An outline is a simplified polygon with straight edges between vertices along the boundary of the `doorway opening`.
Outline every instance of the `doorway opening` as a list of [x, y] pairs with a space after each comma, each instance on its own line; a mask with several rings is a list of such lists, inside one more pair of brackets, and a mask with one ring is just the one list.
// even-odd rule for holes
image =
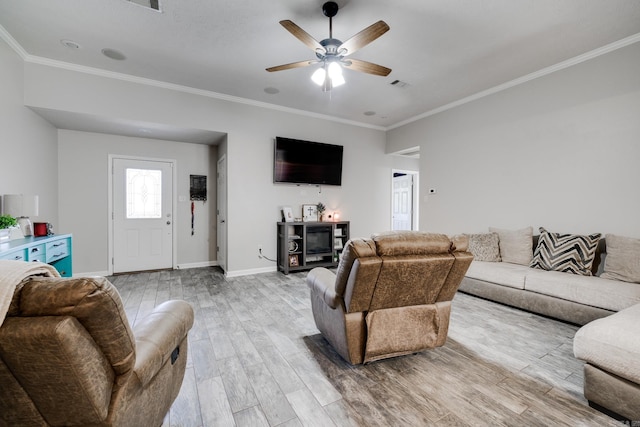
[[418, 171], [398, 170], [392, 170], [391, 215], [391, 230], [419, 230], [418, 217], [418, 175]]
[[174, 203], [175, 173], [175, 160], [148, 159], [110, 155], [109, 204], [110, 217], [109, 226], [109, 274], [167, 269], [175, 268], [175, 239], [174, 226], [175, 208]]

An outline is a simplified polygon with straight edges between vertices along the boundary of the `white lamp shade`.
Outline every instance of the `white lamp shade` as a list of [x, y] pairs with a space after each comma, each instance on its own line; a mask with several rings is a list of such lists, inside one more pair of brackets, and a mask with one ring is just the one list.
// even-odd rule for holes
[[313, 73], [311, 78], [313, 82], [320, 86], [322, 86], [325, 80], [326, 74], [326, 70], [325, 72], [324, 68], [319, 68]]
[[15, 217], [34, 217], [39, 215], [39, 201], [37, 195], [3, 195], [3, 213]]

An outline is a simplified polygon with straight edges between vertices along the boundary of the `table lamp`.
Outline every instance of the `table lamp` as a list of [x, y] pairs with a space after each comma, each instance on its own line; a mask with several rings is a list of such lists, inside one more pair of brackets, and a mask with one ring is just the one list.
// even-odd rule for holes
[[33, 225], [29, 217], [38, 216], [38, 195], [13, 195], [9, 194], [3, 196], [3, 213], [15, 217], [19, 225], [24, 236], [27, 237], [33, 235]]

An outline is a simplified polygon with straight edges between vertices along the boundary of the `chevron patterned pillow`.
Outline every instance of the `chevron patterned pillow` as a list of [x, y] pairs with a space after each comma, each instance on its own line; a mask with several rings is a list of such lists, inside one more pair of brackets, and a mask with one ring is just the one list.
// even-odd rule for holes
[[600, 233], [585, 236], [568, 234], [551, 233], [540, 226], [540, 236], [538, 242], [530, 267], [540, 269], [564, 272], [588, 276], [592, 275], [591, 269], [593, 264], [598, 243], [601, 237]]

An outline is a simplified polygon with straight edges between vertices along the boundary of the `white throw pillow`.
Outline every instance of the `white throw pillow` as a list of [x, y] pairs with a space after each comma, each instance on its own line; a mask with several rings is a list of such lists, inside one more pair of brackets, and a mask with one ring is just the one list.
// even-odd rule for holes
[[640, 283], [640, 239], [636, 239], [612, 234], [607, 234], [605, 238], [607, 255], [605, 259], [604, 271], [601, 275], [602, 278], [618, 280], [630, 282]]
[[491, 227], [489, 227], [489, 231], [499, 234], [499, 245], [502, 262], [506, 262], [523, 265], [529, 265], [532, 259], [533, 253], [533, 231], [532, 226], [517, 230], [508, 230]]

